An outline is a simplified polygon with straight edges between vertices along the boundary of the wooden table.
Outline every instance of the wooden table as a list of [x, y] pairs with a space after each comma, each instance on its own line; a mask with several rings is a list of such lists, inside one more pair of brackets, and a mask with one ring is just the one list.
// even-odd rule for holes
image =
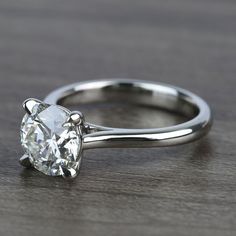
[[[177, 236], [202, 235], [236, 235], [236, 82], [236, 2], [232, 0], [159, 0], [88, 0], [84, 1], [72, 0], [0, 0], [0, 115], [0, 235], [95, 235], [99, 236], [134, 235], [173, 235]], [[195, 143], [176, 147], [153, 149], [132, 149], [96, 150], [86, 152], [80, 176], [76, 180], [69, 182], [61, 178], [47, 177], [36, 171], [23, 169], [18, 163], [18, 159], [23, 153], [19, 141], [19, 126], [24, 112], [21, 108], [21, 102], [28, 97], [44, 98], [53, 88], [72, 82], [105, 77], [127, 77], [165, 82], [189, 89], [206, 99], [212, 107], [215, 118], [214, 126], [209, 136]], [[171, 123], [174, 119], [161, 119], [169, 115], [122, 105], [118, 106], [106, 104], [81, 108], [87, 116], [88, 120], [103, 124], [129, 127], [133, 121], [138, 126], [161, 126]]]

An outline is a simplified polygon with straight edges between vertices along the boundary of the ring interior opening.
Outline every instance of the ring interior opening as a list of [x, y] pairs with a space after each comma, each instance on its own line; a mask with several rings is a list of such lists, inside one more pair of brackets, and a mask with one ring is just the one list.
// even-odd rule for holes
[[125, 83], [127, 84], [112, 85], [108, 85], [101, 88], [97, 88], [81, 89], [81, 90], [77, 88], [73, 91], [68, 91], [64, 93], [58, 101], [57, 104], [65, 106], [78, 106], [97, 103], [117, 103], [131, 105], [136, 105], [158, 109], [164, 110], [173, 113], [181, 115], [185, 117], [185, 121], [190, 120], [198, 114], [199, 110], [197, 106], [193, 103], [191, 98], [187, 95], [169, 87], [157, 85], [153, 85], [149, 88], [145, 88]]

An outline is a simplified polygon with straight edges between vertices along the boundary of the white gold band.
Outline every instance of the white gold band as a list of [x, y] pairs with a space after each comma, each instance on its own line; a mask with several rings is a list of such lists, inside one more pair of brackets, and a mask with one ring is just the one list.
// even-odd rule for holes
[[166, 84], [127, 79], [113, 79], [109, 80], [101, 80], [85, 82], [81, 82], [63, 87], [56, 90], [51, 93], [45, 98], [44, 102], [50, 104], [58, 104], [63, 106], [76, 104], [77, 105], [85, 103], [114, 101], [135, 103], [159, 108], [182, 113], [191, 119], [184, 123], [173, 126], [162, 128], [140, 129], [120, 129], [116, 128], [99, 126], [94, 124], [86, 123], [88, 127], [88, 133], [83, 135], [83, 150], [87, 149], [96, 148], [143, 147], [156, 147], [176, 145], [193, 141], [205, 135], [209, 130], [212, 124], [212, 117], [210, 109], [206, 102], [196, 95], [186, 90]]

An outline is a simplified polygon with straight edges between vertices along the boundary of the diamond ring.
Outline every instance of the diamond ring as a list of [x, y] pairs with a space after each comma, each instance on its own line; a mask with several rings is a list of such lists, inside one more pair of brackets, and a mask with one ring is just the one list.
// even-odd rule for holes
[[[25, 167], [33, 167], [38, 170], [47, 175], [54, 176], [62, 176], [66, 178], [72, 178], [76, 177], [79, 171], [84, 150], [95, 148], [146, 148], [168, 146], [182, 144], [196, 140], [203, 136], [209, 131], [212, 124], [212, 117], [210, 109], [206, 102], [198, 96], [186, 90], [166, 84], [127, 79], [113, 79], [109, 80], [105, 80], [81, 82], [63, 87], [52, 92], [42, 101], [35, 99], [27, 99], [23, 104], [26, 114], [23, 119], [21, 126], [21, 142], [25, 153], [19, 162]], [[134, 103], [180, 113], [188, 117], [188, 121], [183, 123], [168, 127], [163, 128], [131, 129], [125, 129], [101, 126], [89, 123], [80, 111], [71, 111], [65, 107], [66, 105], [81, 104], [96, 102], [108, 102], [111, 101], [116, 101], [134, 104]]]

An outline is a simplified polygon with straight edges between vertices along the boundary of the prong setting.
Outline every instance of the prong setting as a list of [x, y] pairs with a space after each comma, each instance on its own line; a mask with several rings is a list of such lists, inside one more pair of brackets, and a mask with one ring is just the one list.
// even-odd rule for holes
[[80, 170], [81, 163], [82, 161], [83, 152], [82, 149], [78, 156], [78, 161], [76, 165], [75, 165], [71, 168], [60, 167], [60, 170], [62, 174], [62, 177], [65, 179], [69, 179], [67, 180], [74, 179], [79, 174]]
[[29, 159], [29, 156], [26, 154], [25, 154], [19, 159], [19, 163], [23, 166], [27, 168], [32, 168], [32, 165]]
[[34, 107], [43, 103], [43, 102], [40, 101], [40, 100], [32, 98], [30, 98], [26, 100], [23, 102], [23, 107], [28, 114], [31, 115], [33, 112]]
[[61, 167], [62, 177], [65, 179], [74, 179], [78, 174], [78, 170], [71, 168], [67, 169], [69, 168], [65, 168]]
[[[79, 112], [72, 112], [62, 106], [56, 105], [50, 105], [35, 99], [27, 99], [23, 105], [27, 113], [24, 117], [21, 126], [21, 139], [22, 145], [26, 153], [20, 160], [21, 165], [27, 167], [31, 167], [31, 166], [47, 175], [54, 176], [61, 176], [67, 179], [75, 178], [78, 174], [82, 155], [82, 137], [83, 115]], [[44, 152], [41, 152], [42, 148]]]
[[72, 111], [70, 114], [68, 119], [67, 122], [74, 125], [82, 125], [84, 122], [84, 117], [82, 113], [78, 111]]

